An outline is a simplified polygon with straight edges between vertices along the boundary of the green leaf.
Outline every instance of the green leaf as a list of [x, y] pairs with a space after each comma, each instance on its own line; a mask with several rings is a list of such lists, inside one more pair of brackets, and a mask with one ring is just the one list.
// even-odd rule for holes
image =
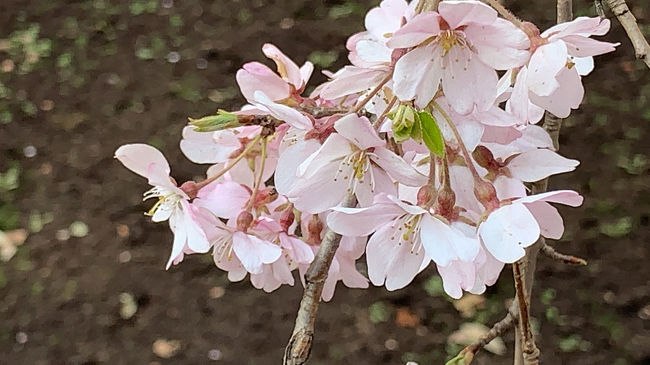
[[422, 111], [418, 113], [420, 121], [420, 126], [422, 133], [422, 138], [425, 144], [429, 149], [433, 153], [440, 157], [444, 157], [445, 150], [445, 146], [444, 139], [435, 119], [430, 113], [425, 111]]

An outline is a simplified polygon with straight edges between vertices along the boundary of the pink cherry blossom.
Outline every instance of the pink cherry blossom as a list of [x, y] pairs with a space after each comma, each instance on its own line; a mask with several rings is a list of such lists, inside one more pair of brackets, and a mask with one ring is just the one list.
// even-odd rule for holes
[[265, 65], [258, 62], [251, 62], [244, 65], [236, 74], [236, 79], [242, 93], [247, 100], [252, 101], [256, 99], [254, 95], [255, 91], [260, 91], [267, 95], [272, 101], [281, 101], [294, 96], [298, 97], [303, 90], [313, 71], [313, 65], [308, 61], [300, 68], [274, 45], [266, 43], [262, 49], [264, 54], [276, 63], [278, 73], [277, 74]]
[[169, 175], [171, 170], [167, 161], [160, 151], [148, 145], [142, 144], [130, 144], [122, 146], [116, 150], [115, 157], [126, 167], [136, 173], [148, 179], [148, 183], [155, 187], [144, 194], [146, 199], [157, 197], [160, 199], [150, 212], [153, 221], [158, 222], [169, 220], [170, 227], [174, 234], [174, 241], [171, 254], [166, 267], [170, 268], [171, 264], [181, 262], [184, 253], [204, 253], [208, 251], [211, 245], [202, 227], [202, 223], [211, 218], [205, 212], [189, 203], [189, 196], [175, 184]]
[[445, 1], [440, 4], [438, 12], [428, 12], [417, 15], [403, 27], [395, 32], [387, 44], [393, 48], [415, 48], [400, 58], [395, 65], [394, 80], [394, 93], [402, 100], [415, 100], [416, 106], [423, 108], [432, 100], [440, 85], [452, 108], [461, 114], [471, 113], [475, 106], [481, 111], [489, 109], [496, 100], [497, 75], [495, 69], [503, 70], [523, 65], [528, 59], [529, 38], [511, 23], [497, 17], [497, 12], [482, 2], [471, 1]]
[[[278, 186], [280, 193], [285, 194], [298, 209], [311, 213], [320, 213], [338, 204], [348, 191], [354, 193], [363, 206], [370, 204], [376, 192], [395, 192], [394, 179], [405, 185], [420, 186], [426, 181], [426, 177], [409, 165], [401, 158], [387, 148], [385, 142], [379, 137], [367, 118], [351, 114], [338, 120], [334, 127], [337, 132], [329, 136], [323, 145], [298, 166], [297, 174], [299, 181], [288, 186], [289, 191], [283, 191], [284, 184]], [[292, 176], [289, 172], [284, 176]]]
[[545, 235], [550, 238], [560, 238], [563, 231], [562, 220], [556, 209], [548, 204], [548, 202], [559, 203], [572, 206], [579, 206], [583, 199], [578, 193], [568, 190], [561, 190], [523, 197], [490, 213], [485, 221], [478, 226], [478, 236], [489, 252], [498, 260], [505, 263], [512, 263], [523, 257], [525, 253], [525, 248], [533, 244], [539, 238], [540, 234]]
[[419, 271], [425, 268], [432, 258], [439, 266], [448, 266], [454, 259], [470, 262], [478, 255], [479, 243], [475, 238], [468, 237], [457, 229], [423, 208], [404, 203], [391, 196], [379, 195], [372, 206], [365, 208], [348, 208], [336, 207], [328, 217], [328, 224], [334, 231], [343, 235], [355, 237], [371, 235], [366, 250], [369, 279], [376, 285], [385, 285], [388, 290], [396, 290], [408, 285]]

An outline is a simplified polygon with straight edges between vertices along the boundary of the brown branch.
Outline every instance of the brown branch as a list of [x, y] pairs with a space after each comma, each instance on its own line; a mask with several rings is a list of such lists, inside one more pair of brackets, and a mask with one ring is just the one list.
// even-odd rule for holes
[[569, 255], [563, 254], [558, 252], [551, 246], [547, 244], [544, 239], [540, 252], [547, 257], [551, 259], [565, 264], [587, 266], [587, 261], [581, 258]]
[[603, 0], [612, 11], [619, 21], [625, 30], [633, 46], [636, 58], [642, 60], [650, 69], [650, 46], [639, 27], [637, 21], [624, 0]]
[[427, 11], [433, 11], [437, 10], [440, 0], [420, 0], [416, 6], [415, 10], [416, 14], [421, 13]]
[[[305, 288], [297, 315], [293, 332], [288, 344], [285, 349], [283, 365], [296, 365], [305, 364], [309, 357], [313, 341], [316, 316], [321, 296], [327, 275], [334, 256], [339, 246], [341, 236], [328, 229], [321, 242], [320, 248], [305, 275]], [[356, 205], [356, 199], [354, 195], [350, 194], [342, 201], [341, 206], [348, 207], [352, 207]]]
[[530, 298], [528, 295], [529, 291], [525, 285], [523, 274], [526, 270], [527, 263], [526, 256], [519, 261], [513, 264], [513, 273], [517, 299], [517, 303], [519, 312], [519, 331], [521, 334], [520, 344], [523, 340], [523, 348], [522, 352], [523, 362], [526, 365], [534, 365], [539, 364], [540, 351], [536, 346], [530, 323], [530, 313], [529, 308]]
[[[525, 263], [522, 274], [523, 280], [523, 289], [525, 289], [525, 296], [527, 307], [527, 311], [530, 311], [530, 299], [532, 295], [532, 291], [538, 253], [545, 242], [542, 236], [538, 241], [527, 249], [526, 256], [521, 260]], [[515, 343], [514, 365], [525, 365], [538, 363], [539, 351], [534, 343], [534, 336], [531, 332], [529, 340], [533, 346], [526, 341], [526, 333], [522, 333], [521, 326], [516, 328]], [[546, 112], [543, 128], [549, 133], [556, 151], [559, 151], [559, 135], [562, 123], [562, 119], [555, 116], [548, 112]], [[563, 23], [573, 20], [572, 4], [572, 0], [557, 0], [556, 8], [557, 14], [557, 23]], [[548, 186], [548, 178], [537, 183], [533, 184], [532, 190], [533, 194], [541, 193], [546, 191]], [[524, 318], [519, 322], [528, 321], [530, 318]]]
[[514, 300], [508, 310], [508, 312], [505, 317], [493, 325], [489, 331], [483, 335], [475, 342], [467, 346], [459, 352], [458, 357], [463, 356], [465, 365], [469, 365], [476, 354], [479, 351], [489, 344], [493, 340], [498, 337], [501, 337], [516, 325], [519, 315], [517, 309], [518, 306], [516, 300]]

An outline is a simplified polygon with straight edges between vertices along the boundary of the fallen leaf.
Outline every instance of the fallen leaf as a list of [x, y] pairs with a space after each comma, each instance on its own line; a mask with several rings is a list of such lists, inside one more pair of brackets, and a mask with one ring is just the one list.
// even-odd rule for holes
[[[489, 328], [479, 323], [463, 323], [458, 330], [454, 332], [448, 337], [448, 341], [457, 344], [465, 346], [469, 345], [477, 341], [482, 336], [488, 332]], [[504, 355], [507, 350], [503, 341], [499, 336], [490, 342], [485, 348], [487, 350], [498, 355]]]
[[395, 320], [396, 324], [402, 327], [408, 327], [412, 328], [417, 326], [421, 322], [418, 316], [412, 312], [410, 310], [408, 307], [399, 307], [396, 312], [396, 316]]
[[476, 312], [476, 308], [483, 308], [485, 301], [485, 297], [480, 295], [471, 294], [467, 293], [460, 299], [453, 302], [454, 307], [458, 310], [462, 317], [467, 318], [473, 317]]
[[176, 340], [157, 339], [153, 344], [152, 349], [153, 353], [159, 357], [167, 359], [172, 357], [178, 353], [181, 347], [180, 341]]
[[15, 230], [5, 232], [0, 231], [0, 259], [4, 262], [8, 261], [16, 254], [17, 250], [17, 246], [23, 244], [27, 237], [27, 231], [23, 229], [19, 229]]

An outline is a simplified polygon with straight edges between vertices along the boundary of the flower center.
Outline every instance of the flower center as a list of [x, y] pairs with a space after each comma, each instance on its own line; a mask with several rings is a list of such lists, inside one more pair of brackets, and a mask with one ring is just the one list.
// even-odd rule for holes
[[146, 214], [148, 216], [153, 216], [158, 210], [171, 211], [178, 203], [181, 199], [181, 196], [169, 190], [162, 187], [155, 187], [144, 193], [143, 197], [143, 201], [156, 197], [159, 199]]

